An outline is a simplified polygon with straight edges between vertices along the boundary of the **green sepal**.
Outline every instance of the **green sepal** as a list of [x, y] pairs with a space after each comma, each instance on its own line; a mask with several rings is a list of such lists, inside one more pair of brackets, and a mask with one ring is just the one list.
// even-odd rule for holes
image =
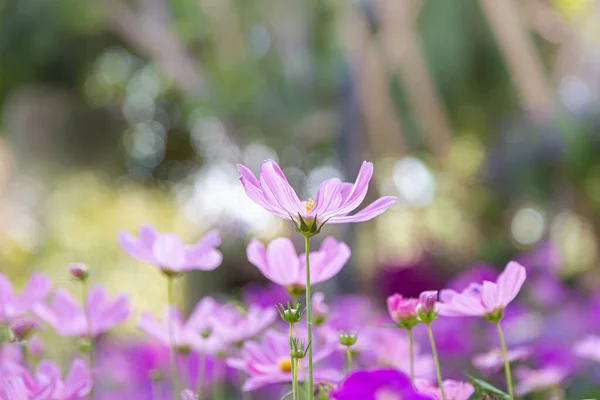
[[467, 376], [475, 389], [474, 393], [469, 400], [510, 400], [510, 396], [506, 393], [490, 384], [489, 383], [471, 376]]

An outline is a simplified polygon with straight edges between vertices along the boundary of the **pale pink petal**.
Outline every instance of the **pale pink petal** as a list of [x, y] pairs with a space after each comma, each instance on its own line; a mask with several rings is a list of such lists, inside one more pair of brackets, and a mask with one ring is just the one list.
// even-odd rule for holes
[[11, 282], [5, 275], [0, 273], [0, 309], [7, 304], [12, 304], [15, 298], [14, 290]]
[[16, 298], [14, 304], [16, 314], [22, 314], [30, 310], [33, 305], [42, 301], [47, 297], [51, 290], [51, 280], [46, 276], [41, 274], [33, 273], [21, 293]]
[[511, 260], [497, 280], [500, 302], [503, 308], [505, 307], [516, 297], [526, 278], [526, 271], [524, 267], [517, 262], [512, 261]]
[[328, 223], [338, 223], [357, 222], [361, 222], [369, 220], [379, 215], [389, 208], [397, 199], [397, 197], [391, 196], [386, 196], [380, 198], [372, 203], [368, 206], [357, 213], [353, 215], [347, 216], [337, 216], [331, 217], [328, 221]]
[[481, 296], [481, 302], [485, 308], [487, 312], [493, 312], [496, 308], [500, 307], [500, 301], [499, 297], [498, 286], [494, 283], [488, 281], [484, 281], [482, 285]]
[[284, 286], [295, 284], [297, 284], [300, 277], [298, 275], [298, 256], [292, 241], [287, 238], [277, 238], [268, 245], [266, 254], [267, 256], [267, 263], [269, 274], [269, 279], [278, 284]]
[[139, 227], [138, 234], [138, 238], [137, 238], [128, 232], [124, 231], [119, 232], [117, 238], [119, 245], [125, 252], [141, 261], [152, 263], [153, 262], [152, 247], [157, 234], [154, 228], [149, 224], [144, 224]]
[[220, 266], [223, 259], [223, 255], [219, 250], [213, 249], [204, 249], [200, 251], [193, 249], [186, 248], [185, 253], [185, 263], [181, 270], [201, 270], [208, 271], [213, 270]]
[[267, 160], [261, 165], [260, 182], [263, 193], [269, 204], [278, 204], [285, 213], [294, 217], [299, 213], [304, 214], [304, 208], [294, 190], [289, 184], [285, 176], [277, 164], [272, 160]]
[[452, 289], [444, 289], [440, 291], [440, 293], [439, 297], [441, 302], [445, 303], [449, 303], [453, 297], [459, 294], [460, 293]]
[[64, 399], [78, 399], [83, 398], [90, 393], [93, 385], [91, 372], [85, 362], [80, 359], [75, 359], [71, 365], [71, 368], [69, 373], [64, 381]]
[[312, 269], [312, 262], [311, 265], [311, 283], [316, 283], [325, 281], [333, 277], [342, 269], [349, 259], [351, 254], [350, 248], [344, 243], [338, 242], [330, 236], [323, 243], [320, 251], [324, 256], [317, 268]]
[[311, 215], [316, 215], [321, 220], [326, 219], [332, 210], [336, 210], [341, 205], [342, 199], [340, 192], [342, 181], [337, 178], [332, 178], [325, 181], [320, 184], [315, 197], [313, 209], [308, 213]]
[[154, 243], [153, 248], [153, 253], [156, 264], [163, 269], [168, 269], [174, 271], [179, 271], [185, 264], [185, 244], [179, 236], [171, 233], [162, 233], [164, 234], [159, 234]]
[[357, 208], [363, 201], [367, 193], [370, 180], [373, 174], [373, 165], [371, 162], [363, 161], [354, 185], [352, 187], [349, 193], [346, 193], [349, 187], [344, 186], [342, 194], [344, 201], [341, 208], [338, 211], [339, 215], [347, 214]]
[[241, 175], [240, 180], [246, 193], [250, 199], [268, 211], [276, 214], [285, 218], [289, 218], [289, 216], [285, 210], [277, 203], [272, 203], [268, 201], [263, 192], [260, 182], [248, 168], [240, 164], [237, 164], [237, 168]]
[[290, 382], [291, 380], [291, 374], [279, 373], [275, 373], [273, 374], [252, 376], [248, 377], [242, 387], [242, 391], [252, 391], [272, 384]]
[[146, 334], [156, 339], [165, 345], [169, 345], [169, 340], [168, 333], [165, 328], [163, 324], [158, 323], [154, 317], [148, 313], [142, 313], [139, 319], [136, 327]]

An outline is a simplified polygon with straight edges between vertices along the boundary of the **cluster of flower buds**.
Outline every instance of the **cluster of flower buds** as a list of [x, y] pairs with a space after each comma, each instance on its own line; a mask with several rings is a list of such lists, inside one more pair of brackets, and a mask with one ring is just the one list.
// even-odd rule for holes
[[285, 308], [281, 303], [277, 307], [282, 320], [290, 324], [294, 324], [302, 320], [306, 310], [301, 308], [301, 304], [297, 302], [294, 307], [288, 302]]
[[390, 316], [399, 328], [410, 330], [421, 322], [428, 324], [437, 318], [438, 313], [437, 306], [438, 291], [426, 291], [420, 294], [419, 299], [411, 298], [405, 298], [399, 294], [395, 294], [387, 298], [387, 305]]

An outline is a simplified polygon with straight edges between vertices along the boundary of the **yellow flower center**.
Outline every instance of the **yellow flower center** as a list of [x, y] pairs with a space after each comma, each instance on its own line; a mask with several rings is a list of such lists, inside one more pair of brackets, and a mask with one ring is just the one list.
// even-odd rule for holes
[[304, 207], [306, 211], [311, 211], [314, 206], [314, 200], [311, 198], [310, 198], [306, 201], [304, 201], [302, 202]]
[[278, 365], [279, 369], [283, 372], [291, 372], [292, 368], [291, 359], [289, 358], [283, 358], [278, 361]]

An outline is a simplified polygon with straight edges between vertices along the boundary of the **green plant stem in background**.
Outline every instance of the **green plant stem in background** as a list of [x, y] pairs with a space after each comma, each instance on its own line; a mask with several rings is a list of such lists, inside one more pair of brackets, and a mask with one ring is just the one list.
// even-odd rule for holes
[[202, 400], [204, 385], [205, 367], [206, 363], [205, 352], [204, 354], [203, 352], [199, 354], [199, 364], [198, 381], [197, 396], [198, 400]]
[[[87, 349], [89, 360], [89, 367], [91, 374], [92, 384], [94, 381], [94, 375], [93, 371], [94, 367], [94, 340], [93, 336], [91, 318], [89, 312], [87, 301], [88, 293], [88, 285], [86, 279], [81, 280], [82, 292], [82, 303], [86, 320], [87, 326], [87, 336], [88, 344]], [[92, 399], [93, 397], [94, 385], [92, 385], [92, 389], [90, 391], [89, 398]]]
[[174, 305], [173, 296], [173, 283], [174, 277], [170, 275], [166, 275], [167, 283], [167, 303], [168, 309], [167, 316], [168, 336], [170, 351], [170, 360], [172, 377], [172, 381], [175, 398], [179, 398], [179, 385], [176, 367], [176, 362], [175, 355], [176, 351], [173, 340], [173, 330], [172, 321], [174, 317], [172, 314], [172, 306]]
[[[291, 358], [292, 378], [292, 386], [293, 400], [298, 400], [298, 386], [297, 377], [298, 379], [296, 365], [297, 363], [295, 358]], [[291, 341], [293, 337], [293, 323], [289, 323], [289, 339], [291, 343]]]
[[437, 378], [442, 398], [442, 400], [446, 400], [446, 398], [443, 387], [443, 383], [440, 365], [433, 334], [430, 323], [426, 323], [429, 338], [436, 369]]
[[348, 372], [352, 369], [352, 354], [351, 347], [349, 346], [345, 346], [347, 347], [346, 354], [346, 359], [347, 363], [346, 367]]
[[308, 350], [307, 348], [308, 356], [308, 376], [307, 383], [308, 399], [313, 400], [313, 370], [312, 327], [311, 304], [311, 295], [310, 272], [309, 258], [310, 248], [310, 237], [305, 235], [306, 268], [306, 308], [307, 320]]
[[410, 362], [410, 378], [412, 383], [414, 384], [414, 350], [413, 335], [412, 328], [408, 329], [407, 330], [409, 342]]
[[495, 322], [500, 341], [502, 354], [503, 354], [505, 375], [506, 379], [506, 383], [510, 399], [514, 400], [514, 396], [512, 379], [509, 360], [508, 357], [506, 345], [502, 329], [499, 320]]

